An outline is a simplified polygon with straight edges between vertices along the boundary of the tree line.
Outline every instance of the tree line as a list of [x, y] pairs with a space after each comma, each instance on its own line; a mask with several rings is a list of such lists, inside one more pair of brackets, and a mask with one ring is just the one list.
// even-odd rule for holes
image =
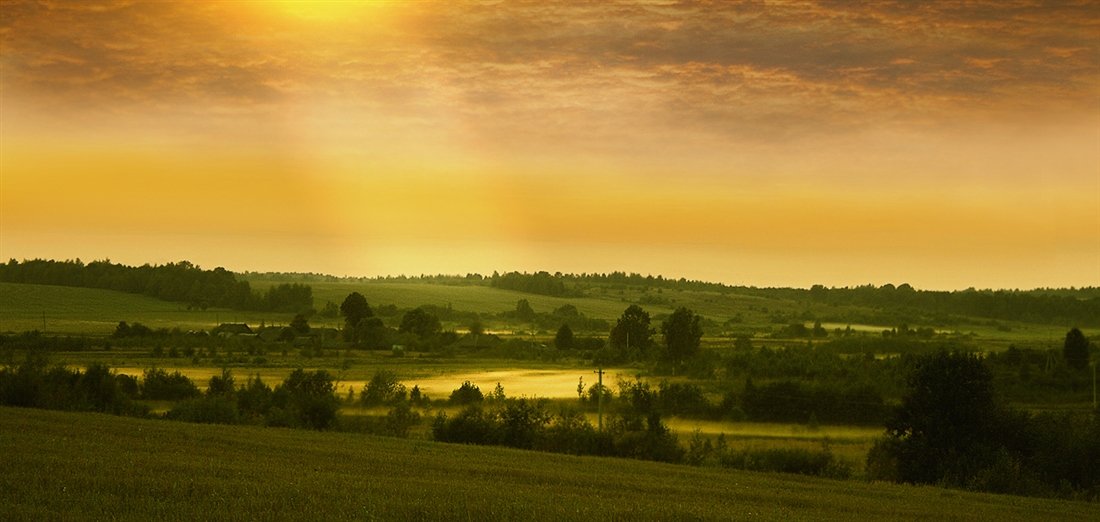
[[592, 286], [655, 288], [688, 291], [706, 291], [837, 305], [849, 305], [909, 312], [917, 311], [931, 318], [941, 319], [954, 315], [1048, 324], [1100, 326], [1100, 289], [1089, 287], [1077, 289], [995, 290], [932, 291], [915, 289], [909, 284], [862, 285], [853, 287], [833, 288], [815, 285], [808, 289], [790, 288], [766, 288], [743, 286], [625, 272], [568, 274], [541, 271], [533, 273], [511, 272], [484, 277], [476, 273], [464, 276], [420, 276], [419, 280], [451, 284], [488, 284], [493, 287], [549, 296], [579, 296]]
[[108, 260], [94, 261], [86, 264], [79, 260], [60, 261], [39, 259], [19, 261], [12, 259], [5, 264], [0, 264], [0, 281], [5, 282], [95, 288], [138, 294], [163, 300], [184, 303], [193, 308], [221, 307], [234, 309], [296, 313], [311, 310], [313, 306], [312, 288], [308, 285], [293, 283], [276, 285], [263, 292], [252, 289], [248, 281], [238, 280], [235, 274], [221, 267], [207, 271], [187, 261], [157, 265], [146, 264], [138, 267], [112, 263]]
[[[494, 273], [490, 276], [475, 274], [374, 278], [386, 281], [419, 281], [439, 284], [482, 285], [534, 294], [559, 297], [580, 296], [593, 286], [612, 286], [705, 291], [828, 304], [867, 307], [909, 315], [919, 313], [934, 321], [944, 321], [955, 315], [1047, 324], [1100, 326], [1100, 288], [1069, 289], [928, 291], [915, 289], [908, 284], [835, 288], [815, 285], [809, 289], [751, 287], [622, 272], [567, 274], [540, 271], [532, 273], [520, 272]], [[312, 289], [303, 283], [283, 283], [263, 292], [254, 291], [249, 284], [223, 268], [204, 270], [186, 261], [161, 265], [126, 266], [105, 260], [84, 264], [80, 260], [62, 261], [36, 259], [20, 262], [13, 259], [0, 266], [0, 281], [100, 288], [140, 294], [199, 307], [214, 306], [245, 310], [300, 312], [313, 308]], [[330, 281], [341, 279], [315, 274], [278, 274], [282, 277], [305, 281]]]

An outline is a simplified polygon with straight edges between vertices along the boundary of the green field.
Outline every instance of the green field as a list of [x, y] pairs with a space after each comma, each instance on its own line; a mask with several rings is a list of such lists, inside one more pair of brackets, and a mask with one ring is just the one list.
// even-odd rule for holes
[[[209, 329], [221, 322], [247, 322], [256, 324], [265, 319], [264, 314], [220, 309], [188, 310], [185, 304], [159, 300], [150, 297], [107, 290], [75, 287], [6, 283], [0, 282], [0, 332], [18, 332], [37, 330], [52, 334], [101, 336], [112, 334], [119, 321], [138, 322], [153, 328]], [[265, 318], [287, 321], [283, 314]]]
[[[517, 300], [527, 299], [536, 312], [550, 312], [563, 305], [570, 304], [589, 317], [613, 322], [630, 303], [640, 303], [656, 319], [680, 306], [685, 306], [721, 325], [731, 318], [740, 317], [742, 322], [725, 326], [712, 326], [704, 330], [710, 342], [721, 344], [724, 338], [716, 337], [734, 332], [756, 332], [759, 341], [786, 344], [800, 341], [771, 341], [759, 336], [783, 325], [772, 322], [769, 314], [783, 314], [793, 317], [807, 312], [822, 316], [842, 314], [869, 315], [873, 310], [851, 307], [830, 307], [789, 300], [704, 291], [666, 290], [659, 295], [665, 304], [644, 304], [643, 296], [657, 296], [656, 292], [630, 286], [617, 290], [602, 288], [591, 289], [586, 297], [562, 298], [536, 295], [482, 286], [445, 285], [420, 282], [311, 282], [316, 308], [320, 309], [328, 302], [339, 304], [351, 292], [361, 292], [373, 306], [393, 304], [402, 309], [428, 304], [481, 314], [487, 328], [515, 329], [491, 317], [502, 312], [514, 310]], [[44, 331], [50, 334], [103, 336], [111, 333], [119, 321], [138, 322], [154, 328], [208, 329], [222, 322], [244, 322], [251, 325], [288, 323], [293, 314], [219, 309], [190, 310], [182, 303], [167, 302], [143, 296], [107, 290], [30, 284], [0, 283], [0, 332]], [[956, 328], [959, 332], [972, 333], [989, 349], [1002, 349], [1012, 344], [1054, 348], [1069, 327], [1001, 322], [995, 327], [989, 320], [976, 319]], [[341, 319], [317, 316], [310, 319], [313, 326], [340, 327]], [[876, 332], [896, 325], [855, 323], [854, 329]], [[259, 289], [287, 280], [275, 279], [253, 279], [252, 284]], [[466, 325], [443, 322], [446, 328], [464, 329]], [[828, 328], [836, 328], [849, 323], [826, 323]]]
[[679, 520], [683, 519], [844, 520], [1086, 520], [1100, 517], [1100, 507], [1092, 504], [961, 492], [943, 489], [697, 468], [627, 460], [580, 457], [347, 434], [246, 427], [213, 426], [50, 411], [0, 408], [0, 501], [6, 520], [219, 520], [262, 519], [455, 520]]

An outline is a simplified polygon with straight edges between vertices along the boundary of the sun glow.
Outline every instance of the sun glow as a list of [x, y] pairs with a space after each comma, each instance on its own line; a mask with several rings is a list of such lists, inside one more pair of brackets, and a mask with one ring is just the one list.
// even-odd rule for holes
[[[623, 6], [609, 2], [493, 3], [417, 1], [247, 0], [213, 2], [50, 2], [0, 0], [0, 258], [106, 258], [137, 264], [189, 259], [202, 265], [359, 275], [509, 270], [628, 271], [763, 285], [856, 284], [904, 281], [925, 288], [1095, 285], [1100, 279], [1100, 115], [1095, 8], [1070, 4], [1038, 13], [1026, 5], [1006, 4], [1003, 9], [955, 9], [949, 2], [903, 13], [878, 3], [781, 2], [751, 7], [733, 3]], [[928, 39], [926, 26], [942, 27], [952, 37]]]
[[342, 1], [277, 0], [270, 2], [282, 12], [303, 20], [331, 22], [361, 17], [365, 14], [376, 14], [378, 10], [391, 2], [377, 0], [371, 1], [358, 1], [348, 0]]

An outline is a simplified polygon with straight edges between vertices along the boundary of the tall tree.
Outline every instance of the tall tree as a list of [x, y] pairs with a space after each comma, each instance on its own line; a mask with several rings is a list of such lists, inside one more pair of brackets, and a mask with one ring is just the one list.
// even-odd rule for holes
[[998, 444], [999, 428], [1004, 409], [995, 397], [992, 384], [992, 374], [979, 358], [969, 354], [941, 352], [918, 361], [908, 379], [908, 390], [887, 426], [887, 441], [883, 449], [896, 459], [897, 479], [904, 482], [963, 484], [979, 470], [988, 466]]
[[574, 335], [572, 329], [566, 324], [562, 324], [555, 336], [555, 347], [562, 350], [570, 349], [574, 346]]
[[288, 325], [297, 335], [306, 335], [310, 332], [310, 328], [307, 317], [303, 314], [297, 314]]
[[1067, 333], [1063, 348], [1063, 355], [1066, 362], [1069, 366], [1078, 369], [1082, 369], [1088, 366], [1090, 356], [1089, 347], [1089, 341], [1078, 328], [1073, 328]]
[[344, 337], [346, 341], [353, 342], [359, 342], [358, 333], [360, 323], [363, 319], [374, 316], [374, 314], [364, 296], [357, 292], [353, 292], [347, 296], [340, 306], [340, 311], [345, 318]]
[[417, 308], [407, 312], [403, 317], [399, 329], [399, 333], [411, 333], [423, 339], [439, 333], [442, 328], [439, 319], [434, 315], [422, 308]]
[[666, 350], [665, 357], [678, 367], [682, 365], [684, 361], [693, 357], [698, 353], [702, 334], [701, 318], [685, 307], [679, 307], [662, 323], [661, 330], [664, 337]]
[[522, 321], [529, 321], [535, 318], [535, 312], [529, 303], [527, 299], [520, 299], [516, 305], [515, 314], [518, 319]]
[[622, 349], [635, 348], [645, 351], [651, 343], [652, 330], [650, 326], [651, 320], [649, 314], [637, 305], [630, 305], [623, 313], [610, 332], [610, 346]]

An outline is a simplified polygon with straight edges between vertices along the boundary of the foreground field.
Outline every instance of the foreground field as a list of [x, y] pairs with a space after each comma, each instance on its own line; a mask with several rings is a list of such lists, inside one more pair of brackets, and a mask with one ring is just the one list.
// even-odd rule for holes
[[845, 520], [855, 519], [1084, 520], [1100, 517], [1100, 507], [1089, 504], [959, 492], [947, 490], [695, 468], [615, 459], [587, 458], [354, 435], [246, 427], [212, 426], [0, 407], [0, 452], [4, 469], [0, 476], [0, 503], [8, 520], [78, 519], [157, 520], [279, 519], [446, 520], [678, 519]]

